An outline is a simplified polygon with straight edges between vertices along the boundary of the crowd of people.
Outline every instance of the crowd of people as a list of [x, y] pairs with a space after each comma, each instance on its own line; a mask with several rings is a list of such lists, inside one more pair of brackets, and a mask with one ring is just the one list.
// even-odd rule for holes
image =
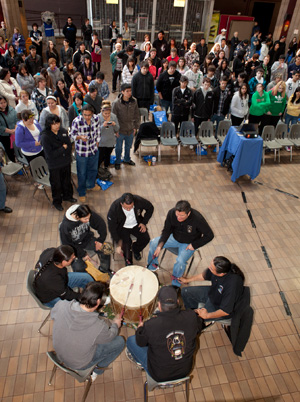
[[[130, 156], [130, 149], [140, 124], [139, 108], [150, 108], [157, 92], [160, 105], [174, 124], [176, 131], [181, 123], [190, 119], [194, 121], [196, 134], [202, 122], [209, 120], [217, 125], [226, 117], [230, 117], [233, 125], [239, 126], [246, 118], [256, 126], [261, 134], [265, 125], [276, 125], [283, 117], [288, 125], [297, 123], [300, 113], [300, 53], [295, 37], [286, 49], [285, 38], [274, 41], [270, 33], [264, 40], [257, 24], [253, 30], [251, 40], [240, 40], [236, 31], [228, 47], [225, 28], [215, 39], [215, 43], [210, 52], [204, 38], [198, 43], [189, 44], [186, 38], [180, 46], [172, 37], [167, 43], [164, 32], [160, 30], [152, 45], [148, 33], [144, 37], [144, 42], [138, 47], [126, 21], [121, 33], [113, 20], [109, 32], [111, 47], [110, 62], [112, 66], [112, 93], [116, 92], [119, 79], [119, 95], [112, 104], [107, 100], [110, 91], [101, 68], [102, 43], [87, 18], [82, 28], [82, 41], [77, 42], [77, 28], [69, 17], [63, 29], [64, 36], [63, 45], [59, 52], [52, 40], [48, 41], [45, 56], [42, 51], [42, 33], [34, 23], [30, 35], [32, 43], [29, 47], [29, 54], [25, 55], [24, 38], [16, 26], [11, 43], [0, 30], [0, 139], [9, 159], [14, 160], [13, 141], [29, 161], [39, 156], [45, 157], [49, 167], [54, 207], [61, 211], [63, 200], [75, 200], [70, 189], [70, 167], [65, 167], [71, 160], [71, 144], [68, 137], [75, 143], [79, 200], [85, 203], [87, 190], [99, 191], [96, 181], [98, 168], [103, 164], [106, 172], [109, 166], [111, 153], [115, 147], [116, 154], [115, 169], [120, 170], [122, 159], [122, 150], [124, 142], [124, 164], [136, 165]], [[47, 138], [54, 133], [56, 140], [56, 150], [47, 146]]]

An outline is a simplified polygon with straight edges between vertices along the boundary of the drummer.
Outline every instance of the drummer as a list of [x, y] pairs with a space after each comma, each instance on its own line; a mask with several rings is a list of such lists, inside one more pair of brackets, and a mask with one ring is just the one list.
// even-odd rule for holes
[[[146, 247], [150, 240], [150, 238], [146, 226], [153, 214], [154, 208], [151, 202], [137, 195], [134, 195], [130, 193], [124, 193], [122, 196], [113, 202], [108, 212], [108, 227], [111, 234], [112, 238], [117, 245], [116, 252], [123, 255], [125, 260], [125, 265], [132, 265], [132, 253], [137, 261], [141, 260], [141, 252]], [[137, 239], [133, 244], [132, 240], [132, 235]]]

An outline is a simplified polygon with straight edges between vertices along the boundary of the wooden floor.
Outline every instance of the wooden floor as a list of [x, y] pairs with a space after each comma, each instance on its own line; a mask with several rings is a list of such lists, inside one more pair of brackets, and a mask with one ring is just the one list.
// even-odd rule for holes
[[[254, 325], [250, 339], [242, 358], [235, 356], [223, 329], [217, 324], [202, 335], [190, 386], [190, 401], [275, 401], [300, 402], [300, 345], [299, 341], [300, 321], [300, 250], [299, 243], [300, 199], [278, 192], [275, 188], [300, 197], [300, 151], [295, 151], [292, 163], [287, 152], [282, 152], [280, 164], [274, 162], [272, 156], [268, 156], [257, 180], [265, 185], [256, 184], [243, 176], [237, 184], [231, 182], [229, 173], [216, 162], [216, 154], [210, 153], [199, 161], [193, 151], [188, 148], [182, 148], [182, 162], [177, 163], [176, 150], [162, 150], [162, 162], [150, 167], [133, 155], [137, 167], [124, 166], [117, 172], [112, 169], [114, 185], [105, 192], [89, 194], [87, 198], [89, 205], [105, 217], [111, 203], [126, 190], [152, 200], [155, 207], [154, 214], [149, 224], [150, 237], [159, 236], [167, 211], [180, 199], [186, 199], [206, 217], [215, 234], [215, 239], [201, 250], [202, 261], [197, 256], [191, 272], [201, 272], [215, 255], [225, 255], [239, 265], [244, 272], [252, 293], [252, 305], [255, 311]], [[41, 336], [36, 331], [46, 315], [45, 311], [40, 310], [27, 292], [25, 284], [27, 273], [34, 265], [39, 255], [45, 248], [59, 245], [58, 226], [64, 214], [51, 208], [42, 191], [38, 191], [33, 199], [33, 186], [25, 181], [23, 176], [8, 179], [9, 187], [7, 205], [14, 209], [12, 214], [0, 214], [0, 358], [0, 400], [4, 402], [67, 402], [80, 401], [84, 386], [58, 370], [53, 385], [48, 385], [52, 367], [45, 353], [52, 348], [51, 333], [51, 322], [46, 323]], [[131, 364], [123, 353], [112, 365], [112, 370], [97, 378], [90, 391], [87, 402], [143, 401], [143, 383], [146, 376]], [[182, 386], [174, 389], [154, 391], [149, 394], [149, 402], [185, 401]], [[284, 293], [291, 315], [287, 315], [279, 291]], [[133, 329], [122, 328], [121, 334], [125, 336], [133, 334]], [[272, 266], [268, 267], [261, 246], [265, 248]], [[246, 208], [251, 211], [256, 227], [252, 227]], [[114, 269], [122, 268], [122, 260], [113, 263]], [[160, 277], [163, 283], [171, 282], [167, 274]], [[172, 256], [163, 265], [172, 269]], [[145, 264], [148, 246], [144, 253], [141, 265]], [[245, 191], [247, 206], [243, 201], [241, 191]]]

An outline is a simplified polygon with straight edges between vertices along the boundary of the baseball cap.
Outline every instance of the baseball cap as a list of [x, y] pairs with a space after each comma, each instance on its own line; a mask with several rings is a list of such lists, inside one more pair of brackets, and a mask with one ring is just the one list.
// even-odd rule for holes
[[174, 287], [172, 286], [164, 286], [159, 290], [158, 295], [158, 300], [163, 304], [177, 304], [177, 293]]

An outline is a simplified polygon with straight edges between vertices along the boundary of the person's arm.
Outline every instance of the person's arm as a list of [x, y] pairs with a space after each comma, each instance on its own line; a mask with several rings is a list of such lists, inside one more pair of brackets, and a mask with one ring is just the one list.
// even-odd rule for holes
[[148, 345], [148, 341], [147, 328], [148, 324], [147, 323], [143, 323], [143, 325], [139, 326], [136, 331], [135, 338], [136, 336], [136, 342], [138, 346], [143, 347], [144, 347]]
[[25, 127], [21, 126], [23, 125], [18, 124], [15, 131], [15, 142], [17, 146], [17, 147], [25, 149], [26, 148], [30, 145], [32, 147], [36, 146], [35, 145], [35, 141], [33, 137], [32, 136], [32, 140], [24, 140], [25, 136]]
[[61, 243], [65, 245], [70, 245], [75, 251], [76, 249], [76, 256], [79, 258], [83, 258], [87, 256], [87, 253], [82, 246], [74, 242], [73, 242], [71, 234], [68, 230], [63, 220], [59, 228], [60, 233]]
[[16, 96], [12, 93], [8, 92], [5, 86], [1, 82], [0, 85], [0, 91], [1, 95], [5, 97], [8, 100], [16, 101], [14, 100], [16, 100]]
[[148, 200], [144, 198], [137, 196], [134, 197], [137, 199], [137, 205], [140, 206], [142, 210], [145, 210], [145, 214], [144, 215], [142, 218], [141, 223], [144, 223], [142, 224], [147, 225], [152, 216], [154, 211], [154, 207], [152, 203]]
[[107, 230], [105, 222], [101, 216], [94, 212], [92, 212], [90, 220], [90, 227], [95, 230], [97, 231], [98, 235], [97, 240], [99, 243], [103, 243], [105, 241], [107, 234]]
[[194, 281], [204, 281], [204, 272], [206, 272], [206, 270], [201, 273], [190, 277], [188, 278], [182, 277], [178, 279], [179, 282], [183, 284], [187, 284]]
[[119, 242], [120, 238], [120, 236], [118, 230], [117, 212], [118, 208], [118, 202], [117, 200], [113, 202], [109, 210], [107, 215], [107, 219], [109, 231], [113, 240], [117, 243]]
[[199, 234], [198, 238], [193, 241], [191, 243], [194, 249], [199, 249], [197, 248], [202, 247], [208, 243], [214, 238], [214, 234], [212, 230], [203, 216], [199, 213], [200, 216], [197, 217], [197, 221], [196, 223]]
[[163, 230], [162, 231], [159, 241], [158, 247], [162, 248], [162, 247], [165, 243], [169, 237], [172, 233], [173, 230], [172, 225], [172, 214], [175, 214], [174, 209], [171, 209], [168, 213], [165, 221]]
[[196, 309], [195, 311], [198, 315], [200, 317], [203, 319], [213, 319], [223, 317], [230, 315], [221, 309], [215, 310], [217, 311], [211, 312], [209, 313], [206, 308], [202, 308], [200, 309]]
[[99, 334], [95, 340], [95, 343], [102, 344], [106, 344], [111, 342], [118, 334], [119, 327], [121, 326], [121, 321], [118, 315], [114, 319], [109, 327], [108, 323], [102, 319], [99, 320]]

